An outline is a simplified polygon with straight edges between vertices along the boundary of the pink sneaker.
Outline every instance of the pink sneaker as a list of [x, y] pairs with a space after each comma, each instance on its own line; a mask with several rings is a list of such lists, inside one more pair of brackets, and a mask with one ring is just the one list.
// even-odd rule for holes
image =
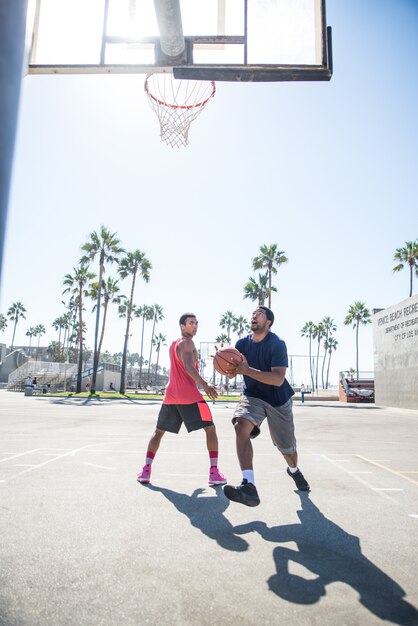
[[142, 471], [138, 474], [137, 479], [138, 482], [143, 483], [148, 483], [150, 482], [151, 472], [151, 465], [147, 464], [142, 468]]
[[221, 474], [216, 466], [214, 466], [210, 468], [209, 476], [209, 480], [208, 481], [209, 485], [222, 485], [227, 483], [227, 479]]

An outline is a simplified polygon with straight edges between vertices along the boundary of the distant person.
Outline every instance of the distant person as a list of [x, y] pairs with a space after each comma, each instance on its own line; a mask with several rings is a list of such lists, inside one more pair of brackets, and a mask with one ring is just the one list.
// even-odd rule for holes
[[86, 385], [86, 392], [89, 393], [90, 391], [91, 383], [90, 378], [87, 378]]
[[28, 376], [25, 380], [25, 386], [29, 387], [33, 387], [32, 377], [30, 376]]
[[114, 385], [112, 381], [109, 386], [109, 391], [116, 391]]
[[37, 385], [37, 377], [35, 376], [32, 380], [32, 384], [35, 389]]
[[223, 488], [227, 499], [249, 506], [257, 506], [260, 502], [255, 483], [253, 467], [253, 448], [250, 440], [259, 435], [262, 422], [267, 418], [271, 439], [288, 464], [287, 473], [294, 481], [298, 490], [309, 491], [310, 487], [299, 468], [294, 429], [292, 405], [293, 390], [285, 376], [288, 364], [286, 343], [270, 330], [274, 320], [274, 313], [266, 306], [259, 306], [251, 316], [251, 334], [237, 341], [236, 346], [244, 358], [231, 377], [240, 374], [244, 376], [244, 387], [243, 394], [236, 408], [233, 420], [235, 426], [237, 454], [242, 472], [242, 484], [236, 487], [227, 485]]
[[156, 429], [149, 442], [146, 454], [145, 464], [137, 477], [138, 483], [150, 483], [152, 464], [165, 432], [178, 433], [183, 422], [188, 432], [204, 429], [210, 464], [208, 481], [210, 485], [221, 485], [226, 483], [226, 478], [218, 471], [218, 440], [216, 430], [209, 407], [197, 387], [197, 383], [202, 387], [209, 398], [216, 399], [218, 394], [214, 386], [207, 383], [198, 373], [198, 355], [193, 339], [197, 332], [198, 324], [196, 317], [193, 313], [184, 313], [179, 319], [181, 337], [172, 343], [170, 349], [170, 374], [163, 401], [157, 420]]

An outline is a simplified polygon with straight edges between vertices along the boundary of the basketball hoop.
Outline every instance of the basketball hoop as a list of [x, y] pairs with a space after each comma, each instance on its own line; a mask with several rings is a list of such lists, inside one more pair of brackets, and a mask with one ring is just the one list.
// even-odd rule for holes
[[214, 81], [200, 81], [176, 80], [170, 72], [161, 74], [147, 74], [145, 81], [144, 88], [147, 94], [149, 103], [159, 119], [161, 140], [172, 147], [187, 146], [189, 142], [188, 134], [191, 123], [198, 117], [215, 93], [216, 89]]

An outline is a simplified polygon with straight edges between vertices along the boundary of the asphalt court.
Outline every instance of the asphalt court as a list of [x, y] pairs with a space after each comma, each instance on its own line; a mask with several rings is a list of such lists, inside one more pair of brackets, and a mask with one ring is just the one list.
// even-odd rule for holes
[[[256, 482], [262, 504], [253, 510], [228, 501], [220, 489], [207, 486], [208, 462], [203, 432], [165, 436], [154, 462], [151, 486], [140, 485], [135, 481], [160, 405], [160, 401], [93, 401], [25, 396], [4, 391], [0, 393], [0, 522], [1, 528], [0, 625], [193, 624], [284, 624], [290, 620], [303, 625], [418, 624], [417, 556], [418, 552], [418, 412], [338, 403], [294, 402], [300, 466], [312, 487], [310, 495], [298, 493], [285, 472], [285, 463], [272, 445], [266, 427], [254, 442]], [[220, 443], [220, 468], [232, 485], [240, 482], [232, 419], [234, 403], [211, 404]]]

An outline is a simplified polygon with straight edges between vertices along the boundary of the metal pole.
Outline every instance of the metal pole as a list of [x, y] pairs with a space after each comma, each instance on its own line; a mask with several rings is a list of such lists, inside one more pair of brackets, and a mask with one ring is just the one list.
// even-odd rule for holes
[[24, 66], [25, 37], [27, 6], [27, 0], [1, 0], [0, 5], [0, 278], [1, 276], [3, 251], [6, 227], [10, 187], [19, 106], [20, 92]]

